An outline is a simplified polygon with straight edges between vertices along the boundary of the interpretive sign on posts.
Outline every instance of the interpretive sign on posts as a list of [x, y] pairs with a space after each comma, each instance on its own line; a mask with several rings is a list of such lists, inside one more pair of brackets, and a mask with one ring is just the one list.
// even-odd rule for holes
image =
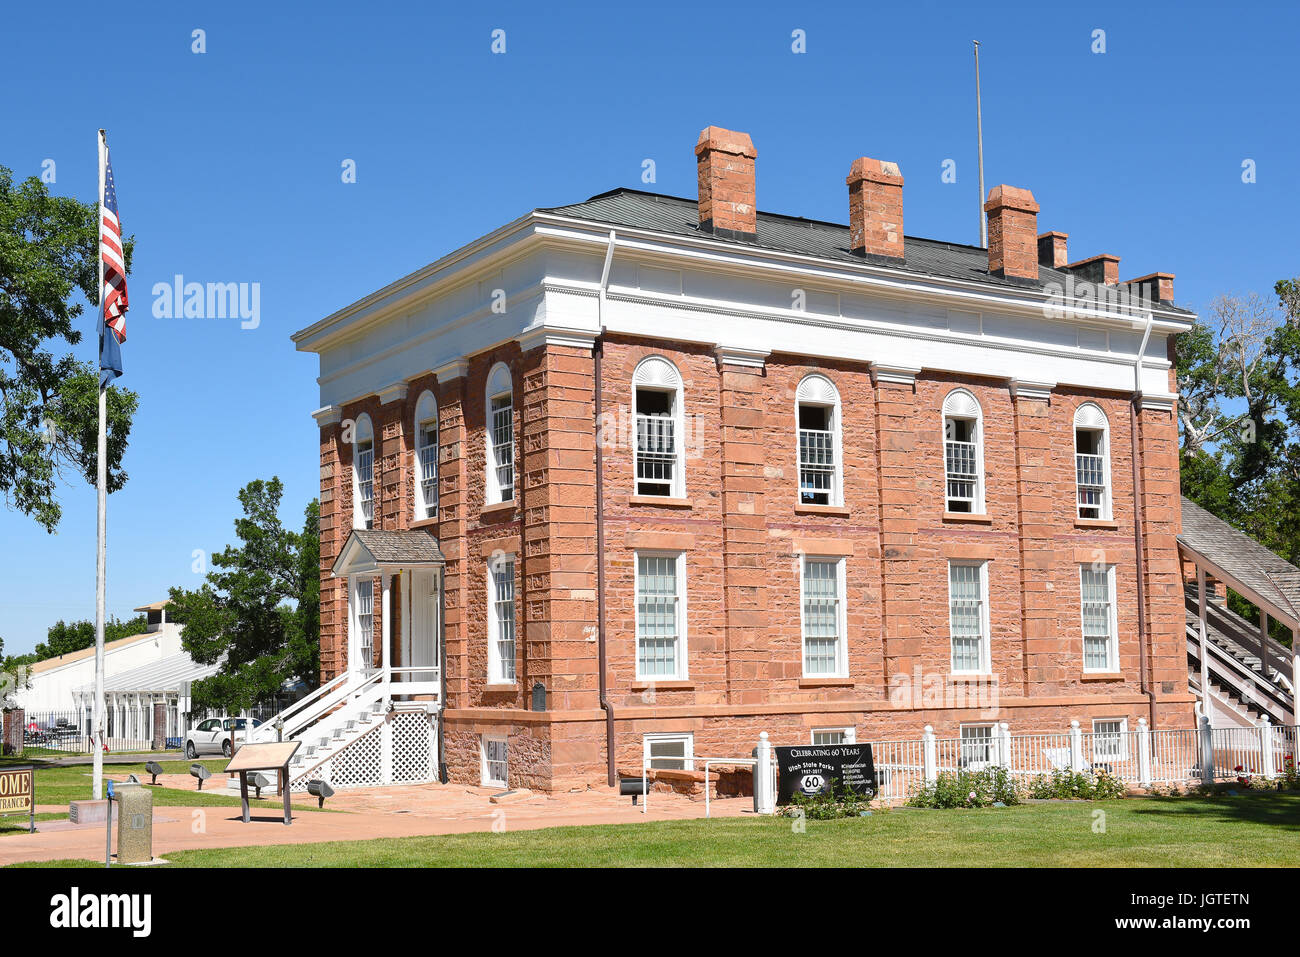
[[34, 794], [34, 772], [32, 766], [0, 769], [0, 816], [28, 814], [29, 818], [29, 829], [34, 832], [35, 799]]
[[833, 784], [837, 793], [845, 791], [870, 799], [875, 795], [877, 787], [871, 744], [844, 744], [817, 746], [777, 747], [773, 749], [776, 756], [779, 779], [777, 805], [791, 804], [796, 793], [810, 796], [820, 793], [830, 793]]

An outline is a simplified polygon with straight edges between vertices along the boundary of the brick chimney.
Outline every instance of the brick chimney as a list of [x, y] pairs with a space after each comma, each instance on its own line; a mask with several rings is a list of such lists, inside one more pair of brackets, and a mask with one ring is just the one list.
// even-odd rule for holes
[[995, 275], [1027, 279], [1038, 279], [1037, 230], [1037, 214], [1040, 208], [1030, 191], [1006, 185], [998, 185], [991, 190], [984, 206], [988, 219], [988, 254], [989, 272]]
[[1162, 303], [1172, 303], [1174, 299], [1173, 284], [1174, 274], [1157, 272], [1126, 281], [1125, 285], [1138, 287], [1144, 297]]
[[1049, 231], [1041, 234], [1037, 237], [1038, 247], [1038, 261], [1040, 265], [1056, 269], [1064, 269], [1068, 263], [1067, 246], [1068, 233], [1056, 231]]
[[850, 248], [853, 254], [885, 257], [901, 261], [904, 255], [903, 210], [903, 178], [897, 163], [863, 157], [855, 160], [846, 181], [849, 191]]
[[1101, 254], [1075, 263], [1070, 264], [1066, 267], [1081, 279], [1088, 282], [1113, 286], [1118, 283], [1120, 257], [1107, 254]]
[[702, 130], [695, 149], [698, 166], [698, 209], [701, 228], [721, 237], [751, 239], [756, 237], [755, 149], [748, 134], [710, 126]]

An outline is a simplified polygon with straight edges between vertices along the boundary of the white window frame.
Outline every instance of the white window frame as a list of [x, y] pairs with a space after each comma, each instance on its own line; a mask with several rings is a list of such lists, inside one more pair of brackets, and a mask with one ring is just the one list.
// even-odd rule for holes
[[[374, 614], [375, 591], [373, 578], [369, 575], [352, 575], [348, 580], [349, 662], [353, 671], [366, 675], [374, 673]], [[369, 618], [370, 633], [369, 640], [369, 655], [365, 654], [366, 639], [362, 626], [361, 599], [363, 586], [368, 586], [370, 607]]]
[[657, 743], [672, 743], [681, 742], [685, 744], [682, 770], [694, 771], [693, 732], [683, 733], [648, 733], [643, 735], [643, 765], [653, 769], [653, 765], [644, 764], [653, 760], [680, 760], [674, 757], [651, 758], [651, 745]]
[[[492, 369], [487, 379], [484, 410], [485, 418], [485, 501], [487, 505], [501, 504], [514, 501], [519, 478], [517, 471], [517, 444], [515, 438], [517, 430], [517, 421], [514, 412], [514, 398], [512, 378], [508, 366], [499, 362]], [[510, 420], [509, 453], [511, 476], [510, 494], [506, 497], [499, 472], [498, 453], [503, 447], [496, 442], [494, 419], [493, 401], [504, 397], [509, 399]]]
[[632, 446], [633, 463], [632, 474], [632, 495], [652, 495], [657, 493], [640, 491], [638, 477], [641, 452], [639, 439], [640, 431], [637, 398], [641, 390], [670, 394], [671, 414], [667, 417], [671, 422], [674, 435], [673, 457], [673, 473], [667, 493], [659, 497], [670, 498], [686, 498], [686, 472], [684, 390], [683, 381], [676, 365], [663, 356], [655, 355], [642, 359], [635, 368], [632, 377], [632, 419], [633, 423]]
[[[439, 427], [437, 402], [432, 392], [424, 391], [415, 406], [413, 442], [413, 497], [414, 521], [437, 518], [438, 490]], [[431, 456], [428, 463], [432, 468], [431, 488], [426, 489], [424, 474], [426, 455]], [[430, 423], [433, 427], [434, 437], [432, 445], [424, 443], [425, 425]]]
[[[798, 587], [801, 637], [800, 650], [801, 676], [807, 679], [828, 678], [848, 678], [847, 633], [846, 558], [842, 556], [816, 555], [803, 555], [799, 565]], [[836, 645], [836, 666], [834, 672], [807, 672], [807, 625], [805, 583], [809, 563], [826, 563], [835, 565], [837, 638]]]
[[[488, 632], [488, 683], [492, 685], [505, 685], [514, 686], [517, 682], [517, 666], [519, 643], [518, 636], [517, 567], [516, 557], [512, 554], [494, 557], [488, 564], [487, 586], [488, 612], [486, 617]], [[507, 660], [503, 656], [501, 630], [503, 625], [502, 606], [506, 602], [497, 595], [497, 577], [507, 564], [510, 569], [510, 625], [511, 637], [509, 641], [514, 654]]]
[[810, 743], [814, 746], [834, 746], [816, 740], [819, 734], [825, 735], [836, 734], [841, 735], [841, 740], [837, 744], [856, 744], [856, 727], [843, 727], [814, 728], [810, 730]]
[[986, 514], [986, 479], [984, 457], [984, 436], [982, 408], [973, 394], [965, 389], [959, 388], [950, 392], [944, 401], [941, 416], [941, 448], [944, 465], [943, 503], [945, 512], [951, 512], [948, 485], [950, 478], [948, 448], [948, 419], [973, 422], [972, 440], [975, 463], [974, 481], [975, 485], [970, 512], [961, 514]]
[[[1092, 718], [1092, 754], [1094, 762], [1103, 762], [1109, 760], [1124, 762], [1130, 760], [1130, 754], [1128, 746], [1128, 726], [1127, 717]], [[1102, 753], [1098, 748], [1098, 741], [1109, 739], [1111, 735], [1117, 734], [1115, 754]], [[1120, 724], [1118, 733], [1110, 731], [1098, 731], [1098, 724]]]
[[[687, 565], [685, 551], [637, 550], [634, 554], [634, 650], [636, 666], [636, 680], [645, 682], [686, 680], [689, 674], [688, 661], [688, 630]], [[677, 636], [675, 669], [672, 674], [655, 674], [642, 672], [641, 639], [641, 562], [643, 558], [671, 559], [675, 561], [676, 619]]]
[[[481, 786], [509, 788], [509, 737], [504, 734], [485, 733], [480, 736], [479, 746], [481, 763], [480, 767], [481, 775]], [[503, 745], [505, 758], [501, 761], [489, 760], [488, 749], [489, 742]], [[500, 778], [492, 777], [491, 770], [491, 764], [503, 764], [506, 772]]]
[[1114, 673], [1119, 671], [1116, 565], [1110, 564], [1104, 566], [1107, 581], [1108, 621], [1107, 664], [1102, 667], [1089, 667], [1087, 663], [1087, 637], [1083, 630], [1086, 617], [1084, 607], [1084, 573], [1095, 571], [1092, 563], [1079, 565], [1080, 599], [1080, 624], [1082, 645], [1082, 660], [1084, 673]]
[[[947, 568], [949, 621], [950, 674], [991, 676], [991, 631], [989, 601], [988, 559], [970, 560], [949, 559]], [[980, 613], [979, 661], [976, 669], [958, 669], [956, 665], [955, 642], [952, 608], [953, 603], [952, 572], [953, 567], [969, 567], [978, 569]]]
[[[366, 413], [358, 415], [353, 425], [352, 462], [350, 470], [352, 477], [353, 509], [353, 529], [373, 528], [377, 499], [375, 493], [376, 483], [375, 478], [377, 449], [372, 421]], [[363, 483], [358, 466], [359, 457], [362, 453], [361, 445], [366, 442], [370, 443], [370, 475], [369, 479], [371, 516], [368, 522], [364, 515]]]
[[[969, 770], [979, 770], [993, 764], [997, 758], [997, 724], [990, 722], [960, 723], [958, 737], [960, 765]], [[972, 762], [967, 756], [969, 748], [987, 748], [987, 757]], [[968, 742], [966, 732], [975, 730], [988, 731], [987, 739], [982, 735]]]
[[1081, 429], [1101, 433], [1101, 439], [1102, 499], [1097, 508], [1099, 520], [1111, 520], [1113, 516], [1113, 497], [1110, 454], [1111, 443], [1108, 417], [1101, 408], [1094, 403], [1088, 402], [1081, 405], [1076, 411], [1073, 422], [1072, 439], [1075, 455], [1075, 471], [1076, 481], [1075, 490], [1076, 518], [1083, 518], [1081, 513], [1084, 507], [1080, 501], [1082, 487], [1079, 482], [1080, 475], [1078, 441], [1078, 433]]
[[804, 377], [796, 390], [795, 415], [796, 453], [795, 473], [796, 477], [796, 502], [803, 504], [803, 464], [804, 431], [799, 425], [800, 409], [805, 406], [828, 409], [828, 438], [830, 445], [831, 463], [830, 476], [831, 484], [825, 505], [838, 507], [843, 505], [843, 478], [841, 408], [839, 393], [832, 382], [826, 376], [814, 373]]

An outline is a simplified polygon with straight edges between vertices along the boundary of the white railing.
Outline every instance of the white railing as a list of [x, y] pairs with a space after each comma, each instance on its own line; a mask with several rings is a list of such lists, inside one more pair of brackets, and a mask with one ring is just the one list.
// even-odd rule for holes
[[300, 736], [310, 727], [320, 722], [340, 707], [363, 697], [378, 697], [384, 692], [383, 671], [378, 671], [360, 679], [354, 672], [345, 672], [263, 724], [252, 733], [255, 741], [286, 740]]
[[674, 419], [669, 416], [636, 414], [636, 479], [638, 486], [650, 486], [657, 494], [670, 495], [675, 483], [674, 471], [677, 457], [676, 450]]
[[918, 785], [934, 781], [938, 774], [1000, 767], [1024, 783], [1054, 771], [1105, 772], [1132, 786], [1146, 787], [1155, 784], [1189, 784], [1256, 776], [1270, 779], [1285, 774], [1287, 758], [1294, 758], [1300, 737], [1297, 726], [1274, 726], [1265, 717], [1258, 726], [1212, 729], [1205, 723], [1198, 729], [1151, 730], [1141, 718], [1136, 729], [1113, 731], [1083, 731], [1076, 720], [1066, 732], [1011, 733], [1006, 723], [992, 724], [977, 736], [939, 737], [927, 726], [921, 739], [871, 741], [879, 798], [888, 803], [905, 800]]

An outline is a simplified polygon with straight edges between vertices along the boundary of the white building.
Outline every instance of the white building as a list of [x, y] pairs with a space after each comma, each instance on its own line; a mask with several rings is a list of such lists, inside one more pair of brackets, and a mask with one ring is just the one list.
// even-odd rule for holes
[[[146, 632], [106, 643], [104, 655], [107, 728], [110, 749], [120, 749], [134, 743], [147, 747], [153, 736], [153, 704], [161, 702], [166, 706], [165, 737], [172, 738], [184, 735], [186, 712], [190, 710], [189, 690], [191, 683], [216, 672], [218, 665], [205, 666], [195, 663], [181, 645], [182, 626], [166, 620], [166, 600], [135, 608], [147, 616]], [[28, 723], [64, 718], [85, 735], [92, 724], [95, 677], [95, 653], [92, 647], [32, 664], [29, 669], [27, 685], [12, 695], [15, 704], [26, 711]]]

